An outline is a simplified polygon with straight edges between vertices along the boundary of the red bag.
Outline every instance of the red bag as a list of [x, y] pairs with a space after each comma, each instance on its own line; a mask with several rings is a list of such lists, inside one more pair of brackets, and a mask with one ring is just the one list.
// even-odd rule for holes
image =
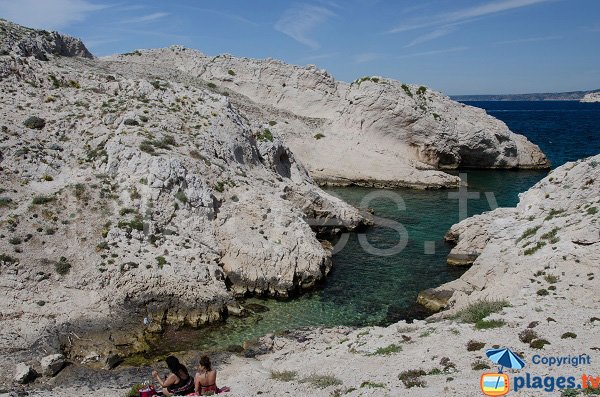
[[151, 397], [156, 395], [155, 389], [154, 386], [150, 385], [139, 390], [139, 397]]

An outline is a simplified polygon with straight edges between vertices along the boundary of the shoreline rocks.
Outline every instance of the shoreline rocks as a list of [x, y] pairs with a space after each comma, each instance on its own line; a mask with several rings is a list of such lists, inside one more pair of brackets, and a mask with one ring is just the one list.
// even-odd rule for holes
[[594, 93], [589, 93], [584, 96], [580, 101], [580, 102], [587, 103], [595, 103], [600, 102], [600, 92], [596, 92]]

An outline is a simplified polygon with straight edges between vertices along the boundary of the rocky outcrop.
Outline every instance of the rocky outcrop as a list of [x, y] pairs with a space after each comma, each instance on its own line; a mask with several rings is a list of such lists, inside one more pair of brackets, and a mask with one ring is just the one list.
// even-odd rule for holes
[[2, 19], [0, 19], [0, 55], [5, 56], [12, 54], [24, 57], [34, 57], [39, 60], [47, 61], [49, 57], [56, 56], [76, 57], [93, 58], [93, 56], [79, 39], [69, 36], [47, 31], [30, 29]]
[[446, 302], [446, 306], [457, 310], [470, 302], [486, 299], [508, 299], [519, 294], [521, 288], [531, 288], [530, 283], [534, 280], [533, 273], [549, 275], [551, 280], [564, 276], [566, 271], [573, 272], [576, 266], [579, 274], [593, 274], [597, 269], [597, 260], [600, 256], [600, 185], [598, 181], [600, 174], [600, 154], [593, 157], [566, 164], [556, 169], [525, 193], [521, 194], [519, 203], [516, 208], [502, 208], [469, 218], [453, 226], [446, 236], [446, 240], [457, 243], [448, 257], [449, 264], [472, 264], [471, 268], [459, 279], [440, 286], [423, 294], [429, 296], [452, 291], [453, 297]]
[[147, 72], [150, 64], [154, 75], [175, 69], [208, 82], [208, 87], [216, 91], [228, 93], [231, 101], [273, 124], [267, 128], [281, 135], [297, 157], [317, 181], [323, 184], [354, 184], [379, 187], [400, 186], [435, 188], [458, 185], [459, 179], [440, 170], [462, 167], [499, 168], [546, 168], [549, 163], [539, 148], [524, 137], [513, 133], [500, 121], [486, 114], [484, 110], [458, 103], [439, 93], [425, 87], [410, 85], [379, 77], [365, 77], [350, 84], [337, 81], [325, 71], [311, 66], [303, 68], [272, 60], [258, 60], [228, 56], [207, 57], [196, 51], [178, 47], [141, 52], [134, 57], [124, 55], [109, 57], [104, 60], [115, 69], [126, 68], [138, 73]]
[[580, 101], [580, 102], [587, 103], [591, 103], [600, 102], [600, 92], [595, 92], [593, 93], [589, 93], [584, 96]]
[[[167, 325], [195, 327], [218, 321], [238, 308], [234, 297], [250, 293], [284, 297], [312, 287], [331, 270], [331, 249], [316, 238], [321, 231], [320, 220], [330, 224], [329, 230], [349, 230], [368, 222], [358, 210], [321, 190], [275, 130], [266, 134], [268, 123], [245, 112], [226, 97], [177, 74], [170, 80], [149, 75], [141, 77], [126, 70], [112, 74], [102, 60], [84, 60], [79, 57], [48, 57], [48, 62], [13, 50], [0, 58], [1, 171], [0, 176], [0, 286], [3, 329], [0, 348], [19, 352], [2, 357], [0, 367], [14, 368], [14, 360], [27, 361], [39, 351], [62, 351], [74, 362], [85, 361], [91, 351], [98, 352], [97, 364], [114, 355], [125, 355], [148, 348], [147, 340]], [[47, 35], [2, 23], [9, 47], [13, 49]], [[40, 343], [44, 349], [30, 349], [34, 343]]]

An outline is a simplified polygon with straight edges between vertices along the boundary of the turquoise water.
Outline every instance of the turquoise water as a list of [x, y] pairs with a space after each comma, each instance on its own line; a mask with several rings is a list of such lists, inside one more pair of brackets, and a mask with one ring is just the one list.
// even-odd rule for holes
[[[230, 318], [224, 324], [186, 333], [167, 334], [162, 344], [170, 350], [190, 348], [190, 339], [195, 348], [207, 350], [222, 350], [269, 333], [312, 326], [335, 326], [339, 325], [360, 326], [379, 324], [384, 325], [408, 316], [419, 291], [458, 278], [464, 270], [446, 266], [446, 257], [451, 247], [442, 240], [451, 225], [459, 221], [458, 200], [449, 197], [449, 191], [418, 191], [407, 189], [398, 189], [391, 192], [402, 199], [406, 209], [399, 209], [394, 202], [386, 198], [377, 199], [369, 203], [376, 216], [397, 222], [405, 228], [407, 239], [406, 247], [399, 253], [389, 256], [370, 255], [359, 243], [357, 234], [351, 234], [343, 249], [333, 257], [334, 266], [330, 274], [317, 291], [286, 301], [249, 299], [245, 302], [262, 305], [262, 310], [245, 319]], [[512, 130], [524, 134], [541, 147], [555, 166], [600, 152], [600, 105], [569, 102], [479, 102], [471, 104], [485, 108], [494, 116], [506, 122]], [[481, 198], [468, 200], [468, 216], [491, 209], [490, 192], [499, 206], [514, 206], [518, 200], [518, 193], [525, 191], [546, 175], [546, 171], [467, 170], [466, 174], [470, 192], [478, 192]], [[376, 226], [366, 231], [366, 239], [376, 248], [389, 248], [396, 244], [402, 235], [390, 227]], [[358, 207], [365, 195], [381, 192], [376, 189], [351, 187], [325, 189], [331, 193]]]

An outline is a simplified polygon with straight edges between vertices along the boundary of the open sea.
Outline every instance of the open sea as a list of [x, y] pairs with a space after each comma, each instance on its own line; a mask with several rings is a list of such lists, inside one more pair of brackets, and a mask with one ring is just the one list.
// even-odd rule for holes
[[[269, 333], [314, 326], [352, 326], [385, 325], [404, 317], [411, 308], [419, 291], [460, 277], [464, 270], [447, 266], [446, 257], [451, 247], [443, 241], [443, 236], [453, 224], [459, 221], [458, 200], [449, 196], [450, 190], [418, 191], [407, 189], [396, 189], [391, 192], [403, 202], [403, 206], [385, 197], [371, 201], [368, 206], [374, 209], [376, 215], [401, 225], [402, 234], [393, 228], [381, 226], [368, 229], [362, 238], [375, 248], [391, 248], [402, 238], [406, 245], [400, 252], [389, 256], [371, 255], [362, 247], [357, 234], [349, 234], [347, 243], [333, 258], [334, 265], [330, 274], [317, 291], [286, 301], [252, 298], [245, 302], [257, 305], [257, 313], [245, 319], [230, 318], [226, 322], [200, 330], [165, 335], [156, 353], [194, 348], [210, 351], [223, 350]], [[491, 115], [505, 122], [512, 131], [522, 134], [538, 145], [548, 157], [554, 168], [568, 162], [600, 153], [600, 103], [582, 103], [566, 101], [548, 101], [544, 102], [464, 102], [469, 105], [483, 108]], [[480, 193], [478, 198], [468, 199], [468, 216], [491, 210], [490, 191], [499, 206], [514, 206], [518, 201], [518, 194], [527, 190], [546, 175], [548, 171], [482, 170], [457, 171], [466, 174], [470, 191]], [[358, 207], [366, 195], [379, 190], [357, 187], [325, 189], [331, 193]]]

